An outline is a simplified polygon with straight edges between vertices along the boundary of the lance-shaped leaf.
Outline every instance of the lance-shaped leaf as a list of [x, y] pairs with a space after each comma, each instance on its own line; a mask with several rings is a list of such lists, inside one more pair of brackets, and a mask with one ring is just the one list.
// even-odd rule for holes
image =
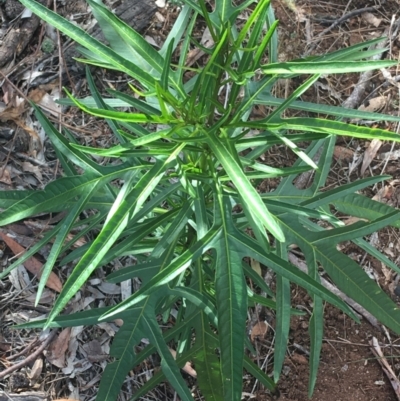
[[261, 227], [259, 232], [263, 232], [262, 226], [269, 230], [279, 241], [284, 241], [284, 236], [282, 231], [276, 221], [262, 201], [260, 196], [247, 177], [242, 168], [238, 163], [235, 157], [225, 143], [217, 136], [215, 132], [205, 132], [209, 144], [219, 161], [234, 184], [246, 205], [246, 209], [253, 215], [256, 225], [259, 221]]

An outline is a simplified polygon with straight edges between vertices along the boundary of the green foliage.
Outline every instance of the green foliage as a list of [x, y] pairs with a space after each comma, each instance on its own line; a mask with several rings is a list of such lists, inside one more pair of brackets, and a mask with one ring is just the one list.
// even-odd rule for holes
[[[97, 401], [116, 399], [127, 373], [154, 352], [160, 354], [162, 369], [135, 394], [135, 400], [166, 378], [184, 401], [194, 399], [178, 369], [188, 360], [195, 360], [199, 389], [207, 400], [241, 400], [243, 369], [272, 391], [279, 377], [285, 355], [291, 313], [290, 283], [296, 283], [308, 291], [315, 305], [309, 324], [311, 344], [309, 393], [313, 391], [317, 374], [323, 331], [323, 301], [329, 302], [356, 320], [356, 316], [344, 302], [324, 288], [319, 281], [319, 266], [323, 267], [338, 287], [362, 305], [393, 331], [400, 333], [400, 313], [397, 307], [355, 262], [337, 250], [337, 244], [351, 240], [385, 263], [391, 263], [362, 238], [388, 225], [400, 226], [400, 212], [363, 197], [355, 192], [388, 177], [374, 177], [322, 192], [329, 171], [336, 135], [400, 141], [394, 133], [323, 118], [312, 117], [313, 113], [343, 117], [398, 121], [395, 117], [302, 102], [299, 97], [323, 74], [364, 71], [395, 65], [390, 61], [365, 61], [373, 53], [367, 48], [377, 40], [322, 56], [282, 63], [277, 62], [277, 24], [268, 0], [246, 1], [236, 7], [228, 0], [218, 1], [215, 11], [208, 13], [204, 0], [187, 0], [162, 49], [158, 52], [142, 37], [95, 0], [87, 0], [104, 31], [109, 47], [33, 0], [20, 0], [25, 6], [80, 44], [85, 64], [121, 71], [131, 78], [132, 93], [110, 92], [114, 99], [103, 98], [97, 90], [88, 68], [87, 78], [93, 97], [79, 100], [71, 96], [64, 103], [77, 106], [89, 114], [105, 119], [119, 144], [106, 150], [78, 145], [71, 133], [57, 131], [38, 107], [34, 106], [37, 117], [54, 145], [63, 168], [64, 177], [52, 182], [42, 191], [13, 191], [0, 193], [5, 210], [0, 215], [1, 226], [41, 213], [67, 211], [65, 218], [39, 243], [3, 272], [2, 277], [49, 241], [54, 240], [39, 286], [38, 301], [50, 272], [56, 265], [78, 260], [46, 322], [30, 322], [22, 327], [59, 327], [83, 325], [120, 318], [125, 321], [113, 340], [111, 355], [115, 360], [104, 370]], [[114, 284], [134, 277], [141, 280], [141, 288], [130, 297], [117, 305], [64, 316], [58, 315], [96, 269], [128, 255], [135, 258], [135, 264], [113, 272], [106, 278]], [[248, 306], [261, 302], [276, 311], [278, 337], [275, 349], [273, 380], [250, 361], [246, 348], [251, 349], [245, 333]], [[206, 22], [215, 43], [203, 68], [185, 67], [188, 50], [197, 43], [190, 36], [198, 18]], [[284, 144], [298, 159], [291, 167], [264, 165], [257, 158], [276, 144]], [[294, 78], [304, 74], [308, 79], [287, 99], [278, 99], [272, 93], [277, 80]], [[248, 265], [250, 257], [276, 272], [277, 286], [275, 295]], [[66, 246], [65, 240], [72, 227], [86, 227], [82, 234], [94, 230], [98, 233], [91, 242], [70, 251], [78, 236]], [[288, 262], [288, 248], [295, 243], [303, 252], [308, 266], [307, 275]], [[282, 177], [278, 188], [271, 193], [259, 194], [256, 187], [260, 180]], [[312, 186], [299, 190], [292, 184], [299, 173], [314, 169]], [[273, 107], [274, 111], [264, 119], [248, 120], [253, 107], [260, 104]], [[336, 217], [333, 208], [368, 220], [346, 226]], [[252, 14], [242, 28], [234, 24], [238, 14], [248, 6], [254, 7]], [[171, 307], [179, 310], [171, 327], [161, 332], [159, 319], [170, 317]], [[308, 117], [283, 118], [283, 112], [289, 108], [308, 112]], [[269, 296], [264, 299], [248, 288], [249, 278]], [[134, 350], [144, 337], [151, 343], [138, 354]], [[110, 164], [100, 164], [91, 155], [108, 157]], [[170, 343], [178, 350], [175, 360], [169, 352]], [[117, 111], [119, 106], [130, 107], [130, 112]], [[317, 163], [312, 160], [318, 151], [321, 155]], [[310, 144], [306, 149], [298, 144], [306, 141]], [[262, 64], [266, 53], [270, 63]]]

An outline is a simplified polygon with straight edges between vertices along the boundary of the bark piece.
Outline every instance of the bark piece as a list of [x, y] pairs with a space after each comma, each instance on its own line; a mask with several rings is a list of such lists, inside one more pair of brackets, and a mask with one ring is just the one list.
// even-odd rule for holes
[[49, 398], [47, 397], [45, 393], [39, 392], [24, 392], [16, 394], [14, 393], [7, 393], [0, 391], [0, 401], [11, 401], [9, 400], [16, 401], [49, 401]]

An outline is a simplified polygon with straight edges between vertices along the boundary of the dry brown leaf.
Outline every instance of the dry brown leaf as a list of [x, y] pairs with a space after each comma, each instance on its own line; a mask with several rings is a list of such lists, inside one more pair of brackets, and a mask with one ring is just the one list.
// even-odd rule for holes
[[369, 166], [376, 155], [381, 146], [382, 146], [383, 142], [378, 139], [373, 139], [364, 154], [362, 166], [360, 172], [363, 176], [366, 170]]
[[29, 376], [30, 380], [34, 381], [34, 382], [38, 380], [42, 372], [43, 368], [43, 360], [40, 356], [34, 363], [34, 364], [29, 374]]
[[61, 105], [57, 104], [55, 100], [54, 99], [54, 94], [50, 94], [46, 93], [45, 94], [41, 99], [40, 102], [38, 102], [36, 103], [48, 112], [57, 117], [60, 115], [61, 111]]
[[359, 221], [369, 221], [366, 219], [361, 218], [354, 216], [348, 218], [343, 220], [343, 221], [345, 224], [346, 225], [350, 225], [355, 223]]
[[9, 169], [6, 167], [0, 169], [0, 182], [2, 182], [6, 184], [11, 186], [12, 184], [11, 175]]
[[[40, 279], [43, 264], [35, 257], [31, 257], [26, 261], [24, 263], [25, 268], [31, 273], [35, 275]], [[23, 254], [26, 250], [22, 246], [2, 232], [0, 230], [0, 237], [7, 245], [11, 249], [14, 254], [19, 256]], [[54, 290], [54, 291], [61, 292], [62, 288], [62, 284], [60, 280], [57, 275], [53, 272], [51, 272], [46, 284], [47, 287]]]
[[[186, 66], [189, 67], [194, 64], [197, 60], [205, 54], [205, 52], [198, 48], [197, 48], [190, 51], [189, 51], [188, 55], [186, 59]], [[208, 28], [206, 28], [203, 33], [202, 38], [200, 43], [206, 48], [210, 48], [214, 45], [214, 41], [210, 32]]]
[[[77, 373], [78, 367], [76, 363], [78, 358], [77, 357], [77, 353], [79, 345], [78, 338], [84, 330], [84, 326], [76, 326], [72, 327], [68, 344], [68, 350], [66, 353], [66, 361], [65, 366], [62, 370], [63, 374], [69, 375], [73, 372]], [[80, 361], [80, 365], [82, 369], [85, 361]]]
[[43, 180], [42, 174], [41, 173], [41, 169], [37, 166], [27, 161], [26, 161], [22, 163], [22, 168], [24, 172], [29, 172], [35, 175], [38, 179], [38, 180], [42, 182]]
[[371, 112], [375, 112], [381, 109], [386, 105], [388, 100], [386, 96], [378, 96], [367, 101], [358, 108], [358, 110]]
[[21, 116], [23, 113], [25, 105], [26, 104], [22, 103], [20, 105], [16, 107], [12, 105], [9, 105], [1, 112], [0, 117], [0, 121], [4, 122], [11, 121], [9, 120], [16, 122], [21, 122]]
[[350, 163], [354, 156], [354, 151], [346, 147], [340, 146], [335, 146], [333, 154], [333, 157], [339, 162], [343, 162]]
[[87, 354], [87, 358], [90, 363], [99, 362], [103, 360], [109, 359], [109, 355], [105, 354], [99, 341], [97, 340], [93, 340], [89, 342], [84, 344], [83, 344], [82, 348]]
[[[182, 368], [183, 372], [184, 371], [191, 376], [195, 378], [197, 377], [197, 373], [192, 367], [190, 362], [186, 362], [186, 363]], [[171, 353], [174, 358], [175, 360], [176, 358], [176, 351], [170, 348], [169, 348]]]
[[300, 354], [295, 353], [290, 357], [292, 361], [297, 362], [295, 363], [300, 364], [307, 365], [308, 364], [308, 360], [304, 355], [300, 355]]
[[46, 94], [46, 91], [40, 88], [36, 88], [32, 90], [31, 90], [28, 96], [29, 100], [30, 100], [35, 103], [39, 103]]
[[265, 338], [263, 337], [267, 334], [268, 328], [268, 324], [264, 321], [258, 321], [253, 327], [251, 330], [250, 337], [253, 342], [256, 340], [254, 339], [258, 339]]
[[46, 353], [46, 359], [52, 364], [62, 369], [65, 365], [65, 354], [68, 348], [70, 338], [71, 328], [67, 328], [62, 330], [60, 334], [56, 338], [50, 345]]
[[381, 18], [377, 18], [374, 14], [367, 12], [362, 14], [362, 18], [368, 23], [374, 26], [375, 27], [379, 27], [380, 23], [381, 25], [382, 20]]
[[386, 185], [380, 189], [377, 193], [377, 194], [372, 197], [372, 200], [377, 201], [382, 203], [386, 203], [386, 202], [392, 195], [394, 191], [394, 190], [393, 186], [389, 185]]
[[392, 280], [393, 281], [392, 273], [394, 273], [395, 274], [393, 270], [389, 268], [383, 263], [381, 261], [381, 266], [382, 272], [384, 276], [385, 280], [385, 284], [389, 284]]

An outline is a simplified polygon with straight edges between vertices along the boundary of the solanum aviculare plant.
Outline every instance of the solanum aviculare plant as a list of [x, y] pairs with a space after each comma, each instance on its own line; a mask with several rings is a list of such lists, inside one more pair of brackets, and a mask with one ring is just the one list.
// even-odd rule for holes
[[[52, 250], [44, 267], [37, 295], [38, 300], [53, 267], [73, 263], [73, 268], [46, 321], [28, 323], [20, 327], [59, 327], [94, 324], [119, 318], [125, 321], [113, 340], [111, 356], [115, 358], [104, 371], [97, 397], [99, 401], [116, 399], [128, 372], [156, 351], [161, 357], [161, 370], [133, 395], [136, 400], [166, 378], [183, 400], [192, 400], [193, 396], [179, 370], [187, 360], [194, 360], [199, 390], [206, 400], [241, 400], [244, 368], [272, 392], [280, 375], [287, 345], [290, 316], [301, 312], [291, 308], [290, 284], [295, 283], [308, 291], [313, 299], [313, 313], [310, 319], [310, 396], [315, 386], [323, 333], [323, 302], [329, 302], [357, 321], [350, 307], [319, 283], [319, 266], [323, 267], [338, 287], [362, 305], [395, 332], [400, 332], [400, 312], [390, 299], [355, 262], [337, 250], [337, 243], [350, 240], [397, 271], [398, 267], [364, 240], [366, 236], [388, 225], [399, 225], [400, 215], [396, 210], [363, 197], [357, 192], [388, 177], [371, 177], [327, 191], [321, 191], [328, 176], [336, 135], [399, 141], [397, 135], [385, 130], [347, 124], [328, 117], [361, 118], [399, 122], [396, 117], [303, 102], [300, 97], [324, 74], [357, 72], [393, 66], [395, 62], [365, 60], [377, 51], [367, 50], [376, 40], [322, 56], [282, 63], [277, 62], [277, 26], [269, 0], [247, 1], [236, 7], [228, 0], [217, 1], [213, 11], [209, 12], [204, 1], [187, 0], [162, 48], [157, 51], [138, 33], [121, 21], [98, 1], [87, 0], [95, 17], [103, 29], [109, 45], [105, 45], [79, 28], [33, 0], [20, 0], [41, 18], [77, 42], [86, 65], [114, 70], [129, 76], [131, 91], [100, 94], [88, 67], [87, 80], [92, 94], [91, 98], [77, 99], [69, 95], [62, 103], [77, 106], [84, 112], [105, 120], [118, 143], [106, 149], [81, 146], [70, 131], [58, 132], [39, 108], [35, 106], [36, 115], [53, 144], [63, 168], [63, 175], [41, 191], [9, 191], [0, 193], [4, 210], [0, 215], [1, 226], [45, 212], [68, 211], [63, 220], [37, 244], [2, 273], [1, 278], [54, 238]], [[114, 259], [119, 259], [124, 267], [109, 274], [107, 280], [116, 283], [137, 278], [141, 280], [141, 288], [118, 305], [92, 309], [67, 316], [62, 315], [63, 309], [97, 269], [113, 266]], [[251, 361], [248, 353], [253, 351], [245, 331], [248, 309], [257, 303], [276, 311], [276, 338], [272, 378]], [[189, 68], [186, 63], [189, 50], [199, 44], [191, 36], [199, 17], [206, 24], [214, 41], [212, 49], [202, 48], [206, 55], [204, 65]], [[267, 165], [258, 158], [277, 144], [285, 145], [298, 159], [291, 167]], [[285, 100], [272, 95], [274, 87], [280, 78], [289, 79], [304, 75], [303, 83]], [[276, 292], [271, 290], [249, 264], [250, 257], [276, 273]], [[288, 248], [296, 244], [303, 253], [308, 266], [308, 275], [288, 262]], [[66, 237], [75, 226], [85, 227], [81, 234], [96, 232], [92, 241], [78, 246], [79, 234], [66, 244]], [[305, 190], [292, 185], [298, 175], [314, 169], [313, 184]], [[346, 227], [335, 215], [334, 209], [367, 219]], [[278, 189], [261, 195], [257, 189], [257, 182], [280, 178]], [[273, 111], [263, 119], [250, 118], [254, 105], [269, 105]], [[282, 117], [289, 108], [311, 113], [306, 117]], [[252, 11], [246, 23], [237, 23], [237, 17], [246, 7]], [[137, 354], [136, 348], [144, 337], [150, 344]], [[103, 165], [95, 161], [102, 155], [112, 162]], [[168, 329], [160, 330], [161, 320], [170, 322]], [[314, 113], [325, 114], [326, 118], [311, 117]], [[170, 346], [176, 349], [176, 359], [172, 357]], [[264, 291], [269, 296], [261, 297], [256, 290]], [[318, 151], [319, 162], [313, 161]]]

